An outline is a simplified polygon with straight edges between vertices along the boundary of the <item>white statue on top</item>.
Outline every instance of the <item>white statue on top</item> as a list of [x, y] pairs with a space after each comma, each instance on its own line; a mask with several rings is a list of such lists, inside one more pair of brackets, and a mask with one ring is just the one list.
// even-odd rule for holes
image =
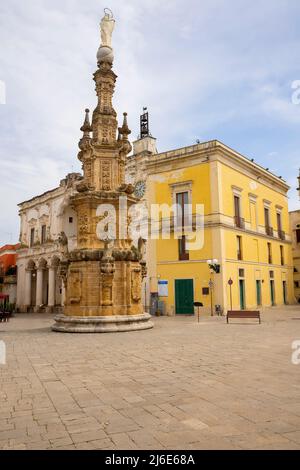
[[115, 26], [115, 22], [112, 12], [107, 7], [104, 11], [105, 14], [101, 21], [100, 25], [101, 31], [101, 45], [97, 53], [97, 61], [99, 66], [104, 62], [112, 64], [114, 58], [112, 46], [112, 34]]
[[101, 46], [103, 47], [107, 47], [112, 48], [112, 35], [115, 25], [115, 20], [113, 19], [113, 15], [111, 11], [110, 10], [106, 8], [104, 11], [105, 14], [101, 21], [100, 25], [101, 29]]

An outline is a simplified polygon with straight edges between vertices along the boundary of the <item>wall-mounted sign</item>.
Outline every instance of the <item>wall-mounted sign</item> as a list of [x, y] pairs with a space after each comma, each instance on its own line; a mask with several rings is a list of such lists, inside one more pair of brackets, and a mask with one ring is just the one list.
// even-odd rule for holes
[[168, 281], [166, 280], [159, 280], [158, 283], [158, 293], [159, 297], [168, 297]]

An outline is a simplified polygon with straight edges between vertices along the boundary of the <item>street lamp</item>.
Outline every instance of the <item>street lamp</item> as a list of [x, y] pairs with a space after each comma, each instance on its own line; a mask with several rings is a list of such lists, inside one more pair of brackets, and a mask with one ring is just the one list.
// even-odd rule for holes
[[[210, 271], [211, 274], [216, 273], [220, 273], [220, 265], [218, 260], [216, 259], [212, 259], [214, 260], [207, 260], [207, 263], [209, 267]], [[211, 311], [211, 316], [213, 316], [213, 293], [214, 283], [211, 275], [209, 282], [210, 295]]]
[[209, 266], [211, 273], [215, 272], [216, 273], [220, 273], [220, 265], [218, 259], [215, 259], [211, 260], [207, 260], [207, 263]]

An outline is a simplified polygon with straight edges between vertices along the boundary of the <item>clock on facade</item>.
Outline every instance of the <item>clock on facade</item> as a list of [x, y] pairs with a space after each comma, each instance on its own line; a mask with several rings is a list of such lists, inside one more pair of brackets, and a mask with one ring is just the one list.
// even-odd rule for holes
[[146, 185], [144, 181], [138, 181], [135, 186], [135, 190], [134, 193], [137, 198], [141, 199], [145, 194], [146, 189]]

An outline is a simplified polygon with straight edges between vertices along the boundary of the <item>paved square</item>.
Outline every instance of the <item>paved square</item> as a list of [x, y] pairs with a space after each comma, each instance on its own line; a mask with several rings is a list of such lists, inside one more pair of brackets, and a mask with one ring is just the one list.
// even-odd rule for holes
[[251, 320], [226, 325], [224, 318], [201, 318], [199, 325], [196, 318], [155, 318], [155, 329], [148, 331], [110, 334], [78, 335], [54, 333], [49, 330], [54, 318], [44, 315], [19, 315], [6, 324], [0, 323], [0, 340], [5, 341], [7, 349], [7, 364], [0, 367], [0, 449], [262, 449], [300, 449], [300, 365], [292, 365], [292, 342], [300, 339], [300, 307], [290, 306], [283, 310], [276, 309], [264, 311], [262, 326]]

